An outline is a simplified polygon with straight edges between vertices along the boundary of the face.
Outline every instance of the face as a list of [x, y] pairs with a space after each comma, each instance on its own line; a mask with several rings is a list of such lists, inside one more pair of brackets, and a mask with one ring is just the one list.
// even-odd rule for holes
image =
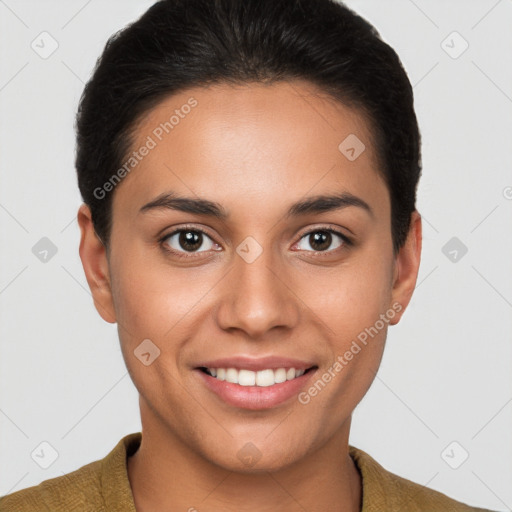
[[[305, 458], [334, 440], [348, 438], [351, 413], [369, 388], [381, 360], [388, 326], [397, 323], [409, 301], [417, 275], [421, 245], [419, 218], [414, 216], [408, 241], [397, 257], [392, 252], [390, 195], [381, 176], [368, 124], [360, 113], [328, 98], [308, 83], [296, 81], [270, 85], [254, 84], [234, 87], [226, 85], [190, 89], [167, 99], [145, 115], [137, 127], [133, 150], [139, 153], [122, 182], [115, 187], [112, 208], [112, 228], [108, 258], [94, 238], [87, 207], [82, 207], [79, 218], [82, 229], [81, 256], [99, 313], [109, 322], [117, 322], [125, 362], [139, 392], [143, 426], [178, 440], [189, 451], [228, 470], [251, 471], [243, 456], [258, 454], [258, 468], [277, 469]], [[230, 368], [224, 381], [222, 368], [207, 374], [201, 367]], [[296, 376], [290, 368], [306, 370]]]

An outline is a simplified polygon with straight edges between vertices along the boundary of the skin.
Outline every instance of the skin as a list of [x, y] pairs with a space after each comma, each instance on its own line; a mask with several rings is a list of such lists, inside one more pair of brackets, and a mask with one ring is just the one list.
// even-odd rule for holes
[[[134, 149], [140, 147], [152, 131], [192, 97], [199, 102], [115, 189], [112, 208], [113, 224], [108, 252], [95, 234], [88, 206], [82, 205], [77, 216], [81, 231], [80, 255], [97, 310], [106, 322], [117, 322], [124, 359], [139, 393], [143, 440], [138, 452], [128, 459], [128, 473], [137, 510], [192, 510], [214, 512], [361, 510], [361, 477], [347, 450], [352, 412], [370, 387], [382, 359], [388, 324], [306, 405], [294, 398], [274, 408], [256, 411], [232, 407], [206, 388], [193, 369], [200, 360], [239, 355], [254, 357], [277, 355], [312, 361], [319, 367], [310, 385], [350, 348], [352, 341], [396, 303], [402, 307], [388, 325], [396, 324], [408, 305], [416, 283], [421, 253], [421, 217], [414, 211], [407, 241], [396, 256], [392, 252], [390, 195], [379, 173], [369, 126], [362, 114], [330, 99], [304, 80], [272, 84], [220, 85], [191, 89], [166, 99], [143, 117], [137, 128]], [[164, 208], [141, 213], [140, 207], [166, 192], [218, 201], [230, 214], [226, 220]], [[373, 215], [358, 206], [286, 219], [288, 205], [308, 197], [342, 191], [355, 195], [370, 205]], [[186, 223], [209, 232], [196, 252], [179, 245], [177, 235], [160, 243], [160, 238]], [[324, 230], [330, 226], [354, 240], [350, 247], [334, 234], [322, 252], [306, 233]], [[162, 351], [150, 366], [143, 365], [132, 353], [143, 339], [150, 339]], [[349, 161], [337, 147], [352, 132], [367, 146], [357, 160]], [[264, 251], [253, 263], [247, 263], [235, 250], [248, 235], [256, 239]], [[248, 467], [236, 455], [248, 442], [255, 444], [261, 457], [255, 465]], [[170, 246], [190, 258], [185, 260], [164, 251]]]

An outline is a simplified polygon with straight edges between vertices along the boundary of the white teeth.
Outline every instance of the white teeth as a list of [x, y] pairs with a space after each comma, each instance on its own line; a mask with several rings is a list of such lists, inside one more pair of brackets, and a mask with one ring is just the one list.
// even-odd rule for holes
[[287, 379], [287, 373], [285, 369], [283, 368], [281, 368], [274, 371], [274, 377], [275, 383], [281, 383], [286, 381]]
[[259, 371], [255, 374], [256, 376], [256, 384], [259, 386], [265, 387], [270, 386], [275, 384], [275, 379], [274, 372], [271, 368], [266, 370]]
[[234, 368], [228, 368], [226, 371], [225, 381], [227, 382], [234, 383], [238, 383], [238, 371]]
[[255, 372], [247, 370], [241, 370], [238, 372], [238, 376], [237, 383], [243, 386], [254, 386], [257, 380]]
[[286, 368], [272, 369], [267, 369], [256, 372], [244, 369], [238, 370], [234, 368], [207, 368], [208, 373], [217, 379], [232, 383], [238, 384], [242, 386], [255, 386], [266, 387], [302, 376], [306, 370], [297, 370], [294, 368], [284, 369]]

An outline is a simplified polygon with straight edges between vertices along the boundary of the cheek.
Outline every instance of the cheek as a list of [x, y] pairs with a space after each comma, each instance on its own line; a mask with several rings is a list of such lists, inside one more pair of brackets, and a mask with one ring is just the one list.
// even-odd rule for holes
[[308, 306], [312, 308], [331, 330], [330, 334], [335, 338], [345, 340], [356, 336], [361, 330], [374, 324], [381, 314], [390, 307], [391, 289], [392, 261], [384, 258], [374, 258], [364, 259], [347, 263], [329, 272], [316, 273], [315, 279], [311, 275], [302, 288], [302, 293]]
[[326, 432], [334, 432], [346, 419], [365, 395], [374, 379], [382, 358], [388, 326], [397, 312], [389, 304], [391, 295], [389, 280], [390, 270], [382, 263], [362, 271], [338, 272], [338, 276], [324, 281], [324, 293], [318, 295], [312, 307], [327, 327], [324, 331], [326, 344], [325, 351], [329, 354], [315, 379], [299, 398], [301, 404], [312, 404], [319, 410], [329, 411], [329, 419], [318, 416], [325, 426]]
[[198, 299], [204, 285], [198, 285], [195, 278], [188, 271], [172, 269], [154, 257], [149, 258], [147, 253], [131, 248], [124, 252], [122, 258], [115, 259], [115, 271], [113, 275], [112, 289], [118, 322], [134, 335], [160, 339], [182, 317], [187, 313]]
[[[122, 258], [112, 253], [111, 262], [111, 286], [118, 327], [118, 332], [123, 358], [136, 387], [141, 391], [140, 385], [152, 380], [154, 376], [154, 370], [158, 363], [163, 347], [160, 341], [159, 337], [165, 317], [163, 312], [166, 308], [161, 299], [157, 290], [153, 288], [150, 268], [127, 250], [119, 250], [117, 254], [122, 254]], [[146, 366], [149, 357], [152, 366]], [[162, 307], [162, 314], [158, 311], [157, 307]], [[145, 357], [146, 352], [151, 355]]]
[[[187, 349], [190, 339], [196, 337], [201, 325], [206, 321], [210, 308], [205, 305], [211, 298], [212, 283], [216, 282], [222, 276], [183, 268], [173, 268], [164, 261], [154, 257], [150, 260], [147, 253], [131, 249], [131, 253], [127, 250], [120, 253], [124, 256], [118, 259], [113, 274], [112, 287], [120, 340], [124, 359], [138, 387], [142, 385], [146, 386], [146, 379], [150, 378], [154, 389], [159, 388], [156, 383], [157, 371], [162, 371], [160, 378], [164, 380], [169, 378], [165, 371], [176, 371]], [[139, 360], [134, 357], [144, 340], [150, 340], [157, 348], [158, 357], [150, 367], [154, 372], [143, 371], [147, 367], [141, 367]]]
[[124, 361], [134, 384], [142, 396], [158, 396], [164, 392], [164, 382], [169, 379], [168, 373], [173, 366], [171, 361], [175, 358], [174, 348], [162, 342], [162, 333], [169, 331], [182, 315], [176, 306], [174, 298], [180, 295], [173, 293], [161, 272], [148, 264], [147, 258], [138, 258], [124, 251], [122, 259], [118, 257], [112, 277], [112, 289], [118, 325], [118, 332]]

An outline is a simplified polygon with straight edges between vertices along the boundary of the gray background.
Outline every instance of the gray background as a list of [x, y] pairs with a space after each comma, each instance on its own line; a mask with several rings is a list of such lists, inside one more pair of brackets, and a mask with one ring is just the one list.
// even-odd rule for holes
[[[373, 386], [355, 411], [350, 443], [367, 451], [388, 470], [473, 505], [504, 511], [512, 508], [512, 384], [511, 312], [512, 304], [512, 176], [511, 172], [512, 96], [512, 0], [451, 1], [403, 0], [352, 0], [346, 3], [375, 25], [385, 40], [398, 52], [414, 86], [416, 107], [423, 139], [423, 176], [420, 182], [418, 206], [424, 220], [424, 250], [417, 290], [401, 324], [390, 329], [382, 365]], [[70, 471], [106, 455], [123, 435], [140, 429], [137, 394], [122, 361], [115, 325], [104, 323], [94, 309], [78, 254], [79, 232], [75, 217], [80, 200], [75, 178], [73, 120], [79, 96], [108, 36], [142, 14], [153, 1], [0, 1], [0, 182], [0, 496]], [[42, 261], [38, 242], [46, 236], [58, 250]], [[52, 449], [39, 443], [48, 442], [59, 455], [53, 462]], [[59, 47], [44, 59], [54, 40]]]

